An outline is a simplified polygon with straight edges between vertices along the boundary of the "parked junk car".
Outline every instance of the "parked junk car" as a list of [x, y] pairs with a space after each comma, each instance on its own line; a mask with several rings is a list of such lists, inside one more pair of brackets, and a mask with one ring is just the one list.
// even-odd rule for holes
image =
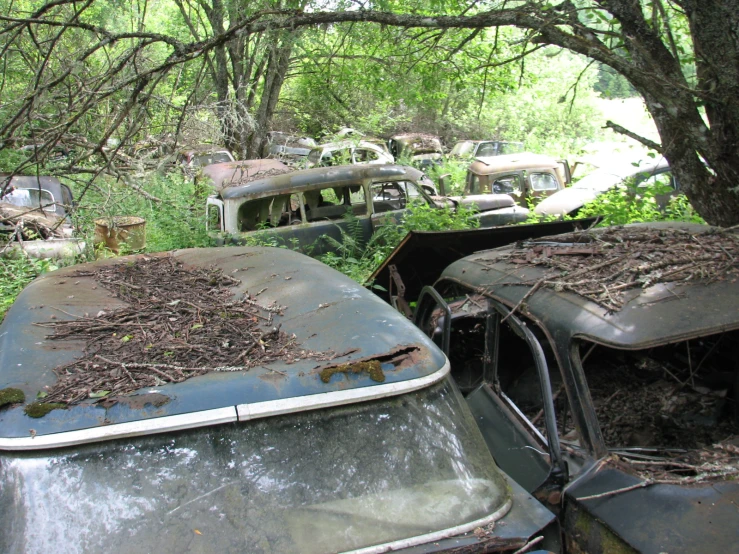
[[181, 150], [178, 156], [178, 163], [191, 172], [195, 169], [209, 165], [219, 163], [236, 161], [229, 151], [224, 148], [215, 146], [199, 146], [194, 148], [186, 149]]
[[548, 502], [559, 515], [568, 552], [607, 553], [614, 552], [679, 553], [735, 551], [739, 534], [739, 423], [736, 406], [739, 381], [739, 236], [736, 231], [693, 225], [657, 225], [596, 229], [530, 240], [468, 256], [448, 266], [434, 286], [423, 289], [415, 313], [415, 322], [448, 352], [453, 374], [500, 468], [525, 489]]
[[229, 187], [243, 185], [256, 180], [291, 172], [293, 169], [281, 161], [274, 159], [257, 159], [255, 160], [246, 160], [213, 164], [204, 167], [197, 178], [197, 182], [203, 181], [218, 192]]
[[387, 141], [379, 137], [367, 135], [355, 129], [347, 127], [344, 127], [329, 137], [332, 138], [326, 142], [335, 142], [350, 138], [356, 138], [376, 145], [383, 149], [386, 153], [390, 153], [388, 146]]
[[439, 208], [445, 206], [453, 208], [460, 205], [475, 207], [482, 228], [525, 221], [529, 211], [516, 205], [508, 195], [477, 195], [459, 198], [431, 197], [424, 191], [425, 175], [415, 168], [393, 165], [350, 165], [343, 166], [314, 168], [256, 180], [243, 185], [229, 187], [210, 196], [207, 201], [208, 219], [208, 231], [219, 241], [239, 240], [257, 232], [288, 245], [294, 245], [318, 255], [332, 249], [330, 239], [341, 240], [343, 231], [352, 226], [352, 233], [360, 232], [364, 241], [368, 240], [379, 226], [397, 222], [404, 214], [409, 202], [417, 201]]
[[342, 141], [324, 144], [313, 148], [308, 155], [308, 167], [324, 166], [322, 167], [351, 164], [383, 164], [394, 163], [394, 157], [388, 153], [386, 149], [372, 142], [361, 140], [345, 140]]
[[57, 550], [85, 553], [132, 552], [307, 553], [364, 552], [510, 552], [535, 545], [559, 553], [559, 528], [552, 513], [497, 467], [470, 411], [449, 373], [448, 359], [423, 333], [373, 294], [319, 262], [285, 249], [240, 247], [185, 250], [85, 264], [45, 274], [27, 287], [9, 310], [0, 329], [0, 552], [11, 554]]
[[83, 241], [72, 237], [73, 229], [68, 211], [73, 205], [72, 193], [69, 187], [52, 176], [18, 176], [0, 175], [0, 236], [16, 243], [14, 247], [22, 249], [29, 255], [40, 258], [73, 256], [82, 252], [85, 245]]
[[396, 159], [403, 157], [410, 158], [412, 165], [424, 170], [429, 170], [433, 165], [442, 163], [444, 152], [442, 145], [439, 138], [431, 135], [416, 133], [394, 135], [389, 141], [390, 151]]
[[457, 142], [450, 152], [448, 157], [455, 158], [467, 158], [486, 157], [510, 154], [518, 154], [524, 152], [524, 144], [521, 142], [515, 142], [492, 140], [463, 140]]
[[[539, 203], [534, 210], [537, 215], [544, 216], [574, 215], [586, 204], [601, 194], [628, 181], [630, 186], [643, 187], [658, 183], [668, 186], [672, 191], [677, 191], [678, 185], [671, 172], [667, 161], [663, 158], [658, 161], [637, 166], [631, 165], [596, 170], [575, 183], [570, 187], [555, 194]], [[659, 204], [664, 207], [672, 195], [668, 194], [657, 198]]]
[[275, 158], [291, 165], [299, 162], [308, 156], [312, 148], [316, 147], [316, 142], [313, 138], [307, 137], [301, 137], [282, 132], [273, 131], [268, 133], [263, 153], [262, 154], [264, 158]]
[[527, 207], [531, 203], [535, 203], [564, 189], [571, 179], [570, 167], [566, 160], [557, 160], [548, 156], [529, 153], [522, 153], [489, 157], [479, 157], [472, 162], [468, 168], [465, 184], [465, 194], [502, 193], [512, 195], [520, 206]]

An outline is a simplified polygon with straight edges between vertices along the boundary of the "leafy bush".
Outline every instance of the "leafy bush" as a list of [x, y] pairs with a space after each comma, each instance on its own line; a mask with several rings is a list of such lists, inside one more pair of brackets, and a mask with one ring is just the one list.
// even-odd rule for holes
[[606, 226], [645, 222], [662, 221], [677, 221], [697, 223], [705, 223], [703, 219], [696, 213], [684, 195], [678, 195], [670, 199], [665, 207], [661, 209], [658, 199], [670, 192], [670, 188], [657, 184], [652, 186], [640, 188], [634, 188], [627, 185], [614, 188], [599, 196], [584, 206], [578, 213], [578, 217], [600, 216], [604, 219], [597, 226]]
[[81, 235], [92, 245], [95, 219], [122, 215], [142, 217], [146, 219], [146, 252], [155, 252], [186, 248], [207, 246], [212, 243], [205, 230], [205, 203], [208, 191], [196, 186], [179, 172], [172, 172], [166, 175], [153, 173], [146, 176], [147, 184], [136, 183], [149, 194], [161, 200], [161, 202], [150, 200], [133, 188], [109, 181], [103, 181], [96, 187], [89, 189], [81, 201], [75, 216], [75, 223]]
[[394, 249], [410, 231], [434, 231], [467, 229], [479, 227], [479, 221], [475, 216], [475, 208], [459, 206], [455, 211], [447, 207], [439, 209], [420, 202], [410, 204], [399, 223], [389, 216], [385, 223], [378, 227], [375, 233], [365, 245], [361, 239], [361, 234], [357, 217], [347, 213], [348, 231], [341, 229], [341, 241], [325, 237], [336, 251], [322, 255], [318, 259], [360, 283], [365, 283], [374, 270]]

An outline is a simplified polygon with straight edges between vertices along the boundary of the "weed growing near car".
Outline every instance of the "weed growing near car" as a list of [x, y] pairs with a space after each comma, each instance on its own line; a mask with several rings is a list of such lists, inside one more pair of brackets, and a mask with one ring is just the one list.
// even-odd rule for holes
[[[147, 198], [132, 188], [109, 181], [102, 182], [99, 186], [89, 189], [81, 201], [76, 213], [75, 222], [81, 233], [91, 246], [93, 237], [95, 219], [121, 215], [126, 216], [138, 216], [146, 219], [146, 252], [157, 252], [185, 248], [209, 246], [211, 243], [205, 229], [203, 206], [208, 192], [199, 187], [178, 172], [170, 172], [167, 176], [154, 173], [147, 175], [145, 188], [149, 195], [158, 198], [160, 202]], [[76, 196], [80, 193], [74, 190]]]
[[602, 216], [599, 226], [603, 227], [608, 226], [659, 221], [677, 221], [695, 223], [706, 223], [703, 219], [695, 212], [685, 195], [678, 195], [670, 199], [662, 209], [658, 198], [666, 195], [670, 189], [658, 184], [652, 186], [634, 189], [627, 187], [616, 187], [599, 196], [581, 208], [577, 217], [583, 217]]
[[398, 224], [393, 218], [378, 228], [366, 244], [362, 242], [359, 230], [359, 220], [349, 213], [345, 218], [349, 221], [348, 230], [341, 230], [341, 241], [327, 237], [321, 240], [329, 240], [336, 251], [327, 253], [318, 258], [324, 263], [345, 274], [360, 283], [364, 284], [374, 270], [394, 249], [410, 231], [435, 231], [469, 229], [479, 227], [479, 221], [475, 216], [475, 207], [458, 206], [455, 211], [449, 208], [437, 209], [419, 201], [408, 205], [406, 212]]
[[49, 260], [41, 260], [30, 258], [22, 254], [18, 254], [18, 257], [0, 257], [0, 320], [2, 320], [5, 314], [23, 288], [40, 274], [57, 269], [57, 265]]

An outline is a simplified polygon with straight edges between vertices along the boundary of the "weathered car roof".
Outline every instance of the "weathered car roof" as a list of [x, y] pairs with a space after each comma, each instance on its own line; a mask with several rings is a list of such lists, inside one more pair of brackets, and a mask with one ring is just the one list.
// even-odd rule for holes
[[[548, 287], [540, 287], [528, 297], [531, 290], [546, 274], [545, 269], [527, 264], [510, 263], [501, 259], [515, 249], [515, 245], [476, 253], [451, 264], [443, 273], [439, 280], [450, 280], [470, 286], [510, 307], [518, 306], [525, 300], [525, 313], [551, 332], [562, 338], [581, 337], [602, 344], [625, 349], [641, 349], [656, 345], [680, 341], [739, 328], [739, 283], [734, 279], [660, 284], [632, 291], [628, 301], [620, 311], [612, 313], [594, 302], [572, 292], [555, 290]], [[695, 233], [700, 241], [700, 233], [713, 231], [711, 227], [699, 225], [649, 224], [653, 228], [683, 228]], [[537, 241], [546, 244], [547, 236]], [[589, 233], [606, 231], [601, 229]]]
[[312, 168], [254, 181], [245, 185], [226, 189], [220, 195], [225, 199], [240, 198], [250, 196], [259, 197], [260, 195], [299, 192], [309, 190], [330, 184], [339, 185], [345, 182], [354, 182], [366, 179], [388, 179], [395, 180], [399, 177], [407, 176], [411, 180], [419, 180], [424, 173], [414, 168], [390, 164], [362, 164], [360, 165], [350, 165]]
[[507, 171], [512, 171], [524, 169], [554, 169], [558, 167], [557, 161], [553, 158], [543, 155], [531, 153], [520, 153], [518, 154], [508, 154], [496, 156], [477, 157], [470, 165], [468, 170], [476, 174], [487, 175]]
[[231, 162], [226, 162], [207, 165], [201, 171], [204, 176], [210, 179], [213, 187], [219, 191], [225, 188], [237, 186], [260, 179], [260, 173], [263, 177], [273, 175], [279, 172], [288, 172], [292, 170], [288, 166], [276, 159], [256, 159]]
[[[137, 396], [156, 392], [170, 399], [158, 407], [141, 402], [135, 407], [119, 402], [110, 407], [81, 403], [34, 420], [25, 414], [22, 406], [0, 409], [0, 449], [28, 449], [53, 447], [244, 420], [297, 411], [358, 402], [419, 389], [443, 378], [449, 370], [445, 356], [424, 334], [384, 302], [352, 280], [317, 261], [286, 249], [238, 247], [179, 250], [171, 254], [187, 267], [217, 267], [242, 281], [234, 287], [234, 296], [262, 291], [258, 301], [264, 305], [275, 302], [287, 309], [274, 320], [306, 350], [336, 352], [335, 360], [323, 362], [307, 359], [287, 363], [280, 361], [246, 371], [213, 372], [181, 382], [137, 391]], [[48, 273], [31, 283], [19, 296], [0, 326], [0, 389], [19, 388], [25, 393], [27, 404], [57, 380], [53, 369], [81, 357], [85, 343], [48, 340], [49, 329], [36, 324], [71, 319], [124, 306], [91, 277], [79, 274], [101, 265], [129, 264], [136, 258], [132, 256], [66, 268]], [[326, 384], [319, 376], [322, 367], [380, 357], [386, 381], [377, 383], [364, 374], [334, 377]], [[393, 366], [393, 357], [402, 355], [406, 361]]]
[[439, 137], [421, 133], [408, 133], [404, 134], [394, 135], [391, 139], [403, 145], [403, 149], [413, 147], [413, 152], [438, 152], [443, 153], [443, 149]]

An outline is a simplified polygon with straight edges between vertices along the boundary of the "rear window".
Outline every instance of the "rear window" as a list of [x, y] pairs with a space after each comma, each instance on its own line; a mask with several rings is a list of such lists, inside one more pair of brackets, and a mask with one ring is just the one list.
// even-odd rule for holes
[[227, 162], [234, 161], [232, 156], [226, 152], [213, 152], [215, 153], [202, 154], [198, 155], [193, 158], [192, 165], [198, 167], [206, 166], [211, 164]]
[[20, 207], [44, 207], [49, 206], [49, 211], [56, 211], [56, 206], [53, 205], [55, 200], [51, 192], [43, 189], [15, 189], [11, 192], [3, 196], [0, 201], [6, 203]]

